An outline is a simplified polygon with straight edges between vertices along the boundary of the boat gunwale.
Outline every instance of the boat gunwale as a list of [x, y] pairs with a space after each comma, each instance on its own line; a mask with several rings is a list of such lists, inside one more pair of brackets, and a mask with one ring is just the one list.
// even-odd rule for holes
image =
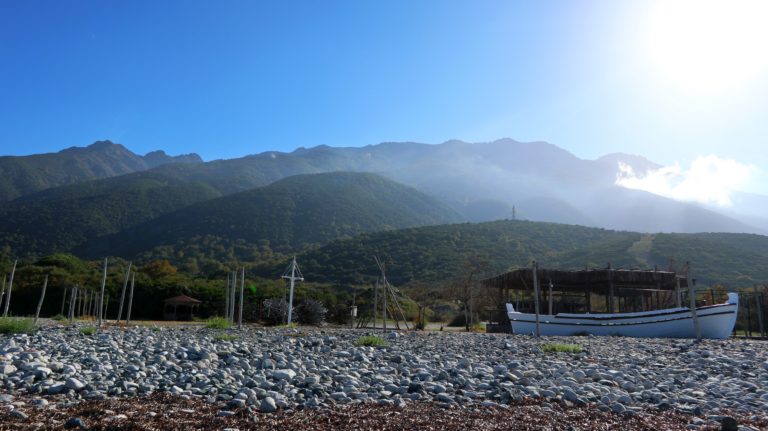
[[[671, 322], [674, 321], [692, 319], [692, 315], [673, 318], [661, 319], [645, 321], [621, 322], [613, 323], [608, 322], [602, 323], [561, 322], [557, 322], [548, 320], [540, 320], [539, 324], [546, 325], [564, 325], [581, 326], [604, 327], [608, 327], [627, 326], [647, 324]], [[729, 311], [725, 311], [700, 315], [699, 318], [703, 318], [728, 314], [735, 314], [738, 310], [733, 310]], [[527, 320], [517, 319], [510, 317], [511, 323], [518, 322], [535, 324], [536, 320]], [[736, 306], [736, 304], [724, 304], [729, 305]]]

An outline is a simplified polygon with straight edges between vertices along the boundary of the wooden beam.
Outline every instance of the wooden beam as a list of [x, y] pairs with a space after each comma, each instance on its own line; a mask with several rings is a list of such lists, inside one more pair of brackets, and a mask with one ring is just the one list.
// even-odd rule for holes
[[105, 257], [101, 288], [99, 298], [99, 304], [97, 312], [98, 312], [98, 318], [97, 323], [100, 328], [102, 325], [103, 320], [103, 316], [102, 311], [104, 303], [104, 296], [107, 274], [108, 265], [108, 261]]
[[613, 272], [610, 261], [608, 264], [608, 271], [609, 291], [607, 301], [608, 302], [607, 311], [609, 313], [613, 313], [614, 305], [614, 291], [613, 276]]
[[17, 260], [15, 260], [13, 266], [10, 277], [9, 282], [7, 293], [6, 300], [3, 313], [3, 317], [7, 317], [8, 314], [11, 297], [14, 277], [17, 264]]
[[133, 298], [135, 281], [135, 272], [133, 272], [131, 278], [131, 284], [130, 289], [128, 306], [126, 318], [126, 324], [130, 322]]
[[695, 335], [697, 340], [701, 340], [701, 335], [700, 324], [698, 318], [696, 307], [696, 296], [695, 287], [692, 282], [690, 265], [687, 261], [686, 266], [686, 275], [687, 283], [689, 287], [690, 305], [690, 309], [692, 314], [694, 330]]
[[125, 274], [124, 282], [121, 293], [117, 318], [117, 322], [119, 325], [122, 315], [124, 301], [128, 283], [131, 271], [132, 262], [129, 261], [129, 265], [127, 270]]
[[47, 287], [48, 279], [48, 275], [45, 275], [43, 286], [41, 294], [39, 301], [37, 305], [35, 316], [34, 323], [37, 324], [44, 299]]
[[534, 259], [533, 264], [533, 280], [534, 284], [535, 304], [535, 320], [536, 318], [535, 335], [536, 337], [540, 337], [540, 315], [539, 292], [540, 294], [538, 275], [538, 264]]

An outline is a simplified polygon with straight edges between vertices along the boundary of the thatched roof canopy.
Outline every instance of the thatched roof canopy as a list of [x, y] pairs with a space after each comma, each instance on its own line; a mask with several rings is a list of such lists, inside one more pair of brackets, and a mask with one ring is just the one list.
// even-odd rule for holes
[[181, 295], [174, 297], [163, 300], [165, 305], [188, 306], [198, 305], [202, 303], [202, 301], [196, 299], [185, 295]]
[[[585, 292], [590, 290], [596, 292], [609, 289], [612, 284], [615, 290], [653, 291], [669, 291], [674, 290], [679, 279], [680, 287], [687, 287], [687, 280], [673, 272], [652, 270], [596, 269], [579, 270], [575, 271], [566, 270], [538, 269], [538, 277], [540, 285], [544, 290], [551, 282], [557, 291]], [[486, 279], [481, 282], [485, 287], [503, 289], [526, 290], [533, 290], [533, 268], [521, 268]]]

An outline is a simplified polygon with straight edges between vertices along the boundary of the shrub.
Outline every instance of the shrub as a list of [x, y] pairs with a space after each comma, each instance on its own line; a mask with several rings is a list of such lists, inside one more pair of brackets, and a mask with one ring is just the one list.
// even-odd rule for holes
[[380, 337], [374, 336], [361, 336], [355, 341], [355, 345], [358, 346], [384, 347], [388, 345], [386, 341]]
[[229, 334], [221, 333], [223, 334], [218, 334], [214, 336], [214, 340], [219, 341], [233, 341], [239, 338], [238, 336]]
[[227, 319], [220, 317], [212, 317], [206, 320], [206, 328], [213, 329], [229, 329], [231, 325]]
[[486, 331], [485, 324], [481, 323], [475, 323], [470, 327], [470, 331], [473, 332], [484, 332]]
[[90, 336], [95, 334], [97, 330], [98, 329], [94, 326], [85, 326], [78, 329], [81, 334]]
[[541, 350], [544, 352], [555, 352], [576, 353], [580, 353], [582, 350], [582, 346], [574, 344], [553, 343], [549, 343], [541, 346]]
[[[263, 301], [264, 309], [263, 320], [268, 325], [281, 325], [286, 323], [288, 312], [288, 302], [283, 299], [267, 299]], [[293, 313], [292, 320], [296, 317], [296, 313]]]
[[308, 325], [318, 325], [324, 322], [326, 317], [327, 311], [326, 307], [320, 301], [312, 299], [304, 301], [298, 308], [298, 320], [301, 324]]
[[33, 319], [25, 318], [0, 318], [0, 334], [18, 334], [25, 333], [30, 334], [35, 332], [36, 328]]
[[58, 314], [50, 318], [53, 320], [58, 321], [62, 321], [66, 320], [66, 316], [65, 316], [62, 314]]

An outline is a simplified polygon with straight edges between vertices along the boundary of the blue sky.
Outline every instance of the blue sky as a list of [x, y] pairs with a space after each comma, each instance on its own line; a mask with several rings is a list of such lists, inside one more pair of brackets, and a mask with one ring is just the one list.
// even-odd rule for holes
[[[768, 193], [768, 153], [764, 149], [768, 132], [768, 71], [757, 33], [736, 34], [754, 10], [727, 21], [721, 10], [727, 3], [716, 5], [713, 14], [700, 16], [692, 10], [670, 11], [651, 1], [351, 1], [347, 2], [245, 1], [61, 1], [7, 0], [0, 2], [0, 153], [21, 155], [84, 145], [107, 138], [140, 153], [162, 148], [172, 154], [196, 152], [208, 160], [312, 145], [359, 146], [388, 141], [439, 143], [449, 139], [487, 141], [503, 137], [550, 142], [586, 159], [612, 152], [638, 153], [665, 165], [680, 164], [683, 172], [695, 158], [712, 155], [748, 166], [751, 174], [738, 187]], [[704, 48], [708, 64], [679, 52]], [[738, 77], [722, 63], [753, 72]], [[724, 38], [709, 38], [709, 28], [719, 28]], [[692, 33], [696, 40], [680, 39]]]

